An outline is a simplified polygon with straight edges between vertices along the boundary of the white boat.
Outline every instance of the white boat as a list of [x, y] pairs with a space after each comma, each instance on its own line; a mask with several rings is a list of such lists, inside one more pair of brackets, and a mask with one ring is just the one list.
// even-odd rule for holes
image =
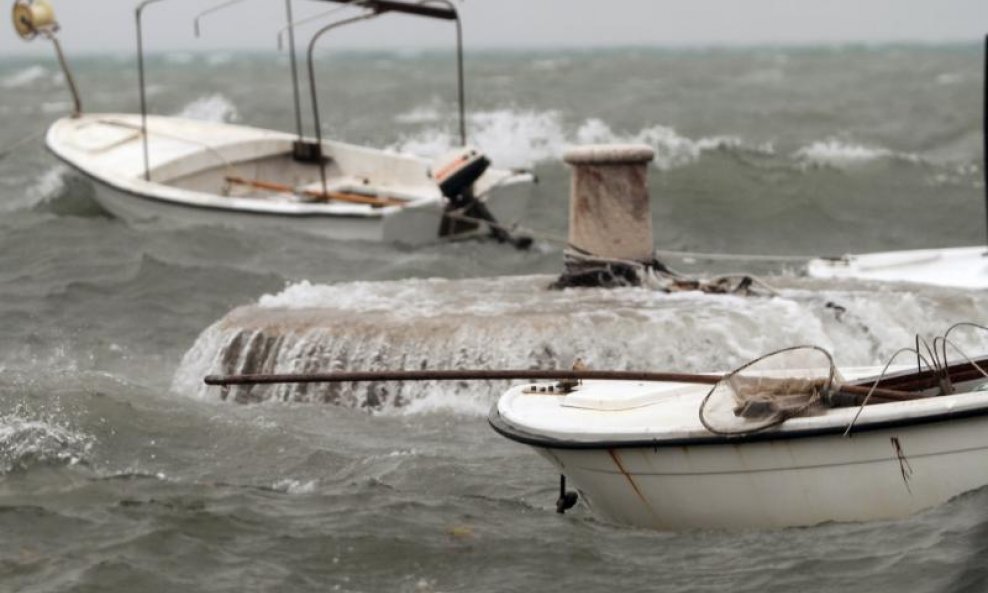
[[[833, 408], [818, 415], [790, 418], [776, 426], [743, 434], [717, 434], [701, 422], [699, 409], [711, 387], [693, 384], [628, 381], [586, 381], [568, 395], [521, 385], [506, 392], [491, 410], [490, 423], [503, 436], [534, 448], [576, 486], [580, 495], [598, 515], [613, 522], [664, 530], [703, 528], [733, 529], [805, 526], [828, 522], [865, 521], [902, 518], [988, 484], [988, 390], [873, 405]], [[876, 374], [880, 369], [852, 369], [848, 377]], [[749, 420], [735, 417], [731, 420], [741, 426]], [[844, 435], [853, 421], [850, 437]]]
[[988, 288], [988, 248], [982, 246], [883, 252], [855, 255], [847, 255], [837, 258], [820, 258], [811, 260], [807, 267], [807, 274], [813, 277], [832, 279], [853, 279], [919, 283], [938, 286], [977, 289]]
[[[48, 131], [46, 143], [51, 153], [92, 181], [97, 202], [110, 213], [130, 223], [164, 222], [170, 224], [270, 228], [287, 232], [302, 232], [337, 239], [357, 239], [415, 244], [485, 232], [523, 247], [531, 240], [512, 238], [507, 230], [523, 217], [534, 177], [530, 172], [489, 169], [490, 160], [466, 145], [461, 33], [458, 12], [448, 0], [415, 3], [392, 0], [329, 0], [343, 5], [330, 12], [360, 7], [364, 12], [325, 25], [309, 42], [308, 68], [314, 130], [313, 138], [303, 135], [294, 35], [291, 0], [286, 0], [296, 127], [294, 134], [242, 126], [147, 114], [141, 22], [144, 8], [161, 0], [145, 0], [136, 7], [141, 108], [140, 114], [84, 114], [76, 85], [55, 36], [58, 26], [48, 0], [15, 0], [14, 25], [19, 35], [28, 40], [40, 35], [53, 42], [74, 100], [73, 115], [57, 120]], [[461, 147], [439, 161], [327, 140], [322, 138], [314, 60], [315, 41], [332, 29], [387, 14], [401, 13], [456, 22], [457, 28], [457, 62]], [[199, 18], [239, 0], [204, 9]]]
[[[897, 282], [906, 282], [948, 287], [975, 289], [988, 288], [988, 246], [971, 246], [948, 248], [893, 251], [851, 255], [833, 258], [816, 258], [809, 261], [806, 269], [808, 276], [829, 279], [854, 279]], [[985, 148], [983, 168], [985, 175], [986, 208], [988, 208], [988, 38], [986, 38], [985, 50], [984, 123], [982, 134]]]
[[[339, 199], [318, 199], [322, 193], [319, 166], [293, 160], [294, 135], [249, 127], [162, 116], [147, 116], [151, 181], [145, 177], [141, 115], [125, 114], [88, 114], [58, 119], [49, 129], [45, 143], [53, 154], [92, 181], [96, 200], [111, 214], [131, 223], [162, 221], [178, 224], [280, 229], [289, 232], [303, 232], [338, 239], [358, 239], [418, 244], [437, 240], [446, 199], [429, 174], [430, 163], [423, 159], [333, 141], [323, 141], [323, 155], [330, 160], [326, 167], [328, 194]], [[529, 194], [530, 175], [489, 168], [472, 187], [476, 195], [487, 196], [486, 204], [498, 221], [508, 224], [523, 217]]]

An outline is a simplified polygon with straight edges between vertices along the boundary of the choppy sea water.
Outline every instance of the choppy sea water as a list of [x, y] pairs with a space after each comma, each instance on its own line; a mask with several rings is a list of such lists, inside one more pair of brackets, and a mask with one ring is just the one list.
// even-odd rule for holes
[[[736, 364], [769, 348], [807, 341], [824, 345], [844, 364], [878, 364], [918, 332], [933, 333], [958, 320], [984, 321], [988, 298], [979, 292], [801, 279], [798, 262], [710, 262], [678, 258], [669, 263], [690, 271], [743, 269], [757, 273], [782, 291], [781, 297], [760, 300], [657, 294], [637, 290], [543, 293], [543, 279], [561, 269], [560, 246], [542, 239], [527, 253], [475, 241], [415, 249], [216, 229], [131, 228], [101, 213], [85, 181], [58, 165], [32, 136], [70, 107], [59, 74], [50, 61], [0, 60], [0, 144], [26, 143], [0, 162], [0, 566], [0, 589], [15, 591], [441, 591], [580, 590], [899, 591], [984, 590], [988, 574], [981, 561], [988, 543], [987, 492], [978, 491], [904, 521], [741, 533], [655, 533], [598, 522], [582, 505], [563, 518], [553, 512], [558, 478], [540, 458], [488, 430], [484, 414], [502, 386], [406, 391], [403, 405], [232, 404], [196, 384], [215, 361], [192, 350], [201, 333], [238, 305], [294, 308], [328, 301], [341, 320], [373, 316], [376, 324], [347, 330], [349, 365], [386, 366], [420, 358], [466, 364], [565, 364], [576, 354], [601, 367], [703, 370]], [[973, 45], [677, 51], [638, 50], [475, 53], [467, 62], [470, 137], [501, 165], [533, 165], [540, 177], [526, 223], [546, 236], [566, 234], [568, 174], [558, 157], [570, 143], [632, 141], [654, 145], [659, 156], [650, 172], [656, 247], [668, 250], [789, 255], [978, 244], [985, 234], [980, 138], [981, 49]], [[430, 155], [442, 152], [455, 140], [453, 62], [446, 53], [333, 55], [325, 67], [326, 132], [348, 141]], [[149, 61], [149, 90], [154, 111], [289, 129], [293, 124], [284, 61], [255, 55], [170, 54]], [[89, 111], [133, 111], [137, 103], [131, 58], [87, 57], [73, 60]], [[847, 308], [840, 316], [826, 302]]]

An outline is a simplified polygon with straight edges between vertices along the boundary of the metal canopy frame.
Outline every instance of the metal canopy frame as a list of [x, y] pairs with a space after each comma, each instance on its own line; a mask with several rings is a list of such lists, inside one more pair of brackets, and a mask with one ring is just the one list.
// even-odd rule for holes
[[[394, 12], [452, 21], [456, 22], [458, 99], [459, 107], [459, 128], [461, 144], [466, 145], [465, 112], [465, 98], [463, 64], [462, 28], [458, 12], [450, 0], [424, 0], [414, 4], [389, 0], [322, 0], [344, 4], [353, 4], [369, 10], [363, 14], [334, 22], [325, 26], [315, 33], [309, 43], [307, 54], [307, 63], [316, 142], [316, 152], [320, 169], [320, 178], [324, 195], [328, 191], [325, 168], [326, 162], [322, 155], [323, 143], [317, 84], [314, 63], [314, 53], [317, 42], [325, 34], [334, 29], [373, 18], [389, 12]], [[442, 4], [442, 7], [430, 6], [430, 4]]]
[[[461, 144], [466, 145], [465, 95], [462, 32], [462, 24], [458, 11], [450, 0], [422, 0], [416, 3], [393, 0], [318, 0], [344, 5], [358, 6], [369, 9], [369, 13], [332, 23], [315, 34], [309, 46], [309, 72], [318, 150], [321, 155], [322, 138], [312, 54], [317, 39], [332, 29], [391, 12], [454, 21], [456, 25], [457, 81], [459, 116], [459, 132]], [[142, 147], [144, 166], [144, 177], [146, 181], [151, 181], [147, 122], [148, 112], [143, 40], [143, 17], [145, 8], [165, 0], [143, 0], [135, 8]], [[296, 53], [292, 0], [285, 0], [292, 80], [296, 130], [301, 143], [303, 136], [300, 91]], [[229, 0], [202, 11], [195, 17], [194, 24], [196, 35], [200, 34], [200, 19], [208, 14], [226, 8], [242, 0]], [[325, 170], [323, 162], [320, 167], [325, 192]]]

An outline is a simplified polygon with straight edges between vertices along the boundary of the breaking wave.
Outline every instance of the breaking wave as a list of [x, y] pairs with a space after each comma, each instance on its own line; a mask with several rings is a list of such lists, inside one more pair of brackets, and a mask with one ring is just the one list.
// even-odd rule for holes
[[30, 419], [16, 412], [0, 415], [0, 475], [42, 464], [64, 464], [73, 465], [85, 461], [92, 444], [92, 439], [56, 422], [49, 420]]
[[[654, 125], [632, 132], [618, 132], [600, 118], [589, 118], [575, 124], [566, 121], [564, 114], [558, 111], [499, 109], [468, 114], [468, 142], [481, 148], [499, 165], [508, 167], [531, 166], [539, 163], [560, 161], [568, 146], [595, 143], [629, 143], [650, 145], [656, 152], [654, 166], [663, 171], [692, 165], [708, 154], [719, 152], [754, 155], [776, 159], [786, 166], [804, 170], [814, 168], [854, 169], [878, 162], [890, 161], [958, 166], [955, 158], [946, 162], [880, 146], [832, 137], [811, 141], [792, 151], [777, 151], [772, 142], [752, 142], [735, 135], [715, 135], [693, 138], [683, 135], [672, 126]], [[387, 148], [397, 152], [433, 157], [446, 153], [458, 144], [458, 138], [441, 106], [433, 102], [412, 109], [394, 117], [396, 123], [420, 128]]]
[[[889, 291], [862, 283], [835, 290], [832, 284], [780, 277], [772, 281], [788, 285], [777, 298], [748, 298], [692, 293], [664, 294], [645, 289], [548, 291], [549, 277], [529, 276], [465, 280], [412, 280], [319, 285], [303, 282], [262, 298], [257, 305], [238, 308], [204, 331], [186, 354], [173, 379], [172, 391], [188, 396], [241, 402], [294, 401], [333, 403], [350, 407], [418, 413], [440, 408], [481, 415], [508, 382], [389, 384], [385, 383], [207, 388], [201, 379], [208, 374], [297, 373], [348, 370], [488, 368], [567, 368], [578, 356], [597, 369], [645, 369], [701, 372], [731, 368], [765, 353], [796, 344], [815, 344], [832, 351], [840, 365], [879, 365], [900, 347], [911, 345], [914, 334], [935, 335], [957, 320], [983, 318], [988, 296], [973, 293], [951, 296], [940, 290]], [[965, 351], [984, 351], [983, 336], [975, 336]]]
[[214, 122], [237, 122], [240, 118], [239, 113], [232, 101], [220, 94], [216, 94], [198, 98], [184, 106], [176, 115], [185, 118]]
[[910, 154], [898, 153], [882, 147], [875, 147], [841, 141], [833, 137], [822, 141], [818, 141], [801, 148], [794, 153], [793, 157], [802, 164], [810, 166], [828, 166], [838, 168], [847, 168], [862, 165], [884, 159], [895, 159], [916, 162], [920, 161], [920, 157]]
[[41, 66], [35, 65], [23, 69], [0, 79], [0, 87], [10, 89], [26, 87], [48, 76], [48, 70]]
[[[656, 152], [655, 167], [664, 170], [684, 166], [697, 161], [704, 152], [743, 146], [740, 137], [718, 136], [693, 139], [680, 135], [674, 128], [658, 125], [645, 128], [634, 134], [615, 133], [604, 121], [594, 118], [588, 119], [574, 128], [568, 128], [561, 113], [557, 111], [518, 111], [503, 109], [475, 113], [469, 116], [468, 129], [471, 144], [479, 146], [501, 166], [529, 166], [536, 163], [560, 160], [569, 145], [593, 143], [643, 143], [653, 147]], [[459, 139], [447, 130], [430, 128], [408, 136], [389, 148], [398, 152], [432, 156], [437, 156], [453, 148]], [[418, 123], [438, 114], [434, 107], [423, 107], [398, 116], [397, 121], [404, 123]]]

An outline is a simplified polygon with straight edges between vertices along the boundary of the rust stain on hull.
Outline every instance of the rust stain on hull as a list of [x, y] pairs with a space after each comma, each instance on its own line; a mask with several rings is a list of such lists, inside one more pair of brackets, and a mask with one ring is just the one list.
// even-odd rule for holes
[[631, 475], [624, 467], [616, 450], [614, 449], [608, 449], [608, 453], [620, 472], [625, 478], [638, 498], [645, 506], [654, 518], [656, 515], [649, 502], [641, 491]]

